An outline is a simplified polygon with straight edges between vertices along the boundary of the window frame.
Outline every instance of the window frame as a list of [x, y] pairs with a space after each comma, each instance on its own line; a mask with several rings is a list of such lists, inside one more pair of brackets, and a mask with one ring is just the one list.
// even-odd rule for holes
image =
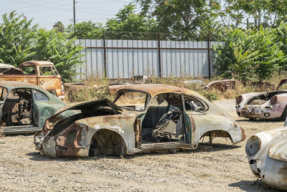
[[[3, 86], [0, 86], [0, 90], [2, 87], [2, 91], [0, 97], [0, 102], [3, 102], [7, 97], [9, 93], [9, 89]], [[3, 99], [3, 92], [5, 88], [7, 91], [7, 93], [5, 97]]]
[[[38, 67], [39, 71], [39, 75], [42, 76], [54, 76], [58, 74], [55, 74], [55, 72], [52, 66], [46, 65], [42, 65], [44, 66], [40, 66]], [[45, 68], [46, 67], [50, 68], [52, 73], [54, 74], [51, 75], [45, 75], [41, 74], [41, 68]]]
[[205, 108], [204, 110], [187, 110], [185, 106], [186, 105], [184, 104], [184, 108], [186, 112], [191, 111], [201, 112], [205, 112], [209, 110], [209, 105], [203, 100], [198, 97], [191, 95], [186, 94], [182, 94], [183, 96], [184, 101], [183, 101], [185, 104], [186, 99], [185, 100], [185, 96], [194, 98], [196, 100], [202, 104]]
[[[147, 111], [146, 110], [151, 100], [151, 97], [149, 93], [142, 91], [134, 89], [121, 89], [117, 91], [115, 95], [116, 96], [114, 100], [113, 99], [113, 103], [114, 103], [121, 108], [123, 108], [127, 110], [141, 112]], [[143, 110], [133, 110], [133, 109], [122, 106], [120, 106], [115, 103], [119, 98], [121, 95], [118, 94], [122, 91], [133, 92], [138, 92], [146, 94], [145, 105]]]

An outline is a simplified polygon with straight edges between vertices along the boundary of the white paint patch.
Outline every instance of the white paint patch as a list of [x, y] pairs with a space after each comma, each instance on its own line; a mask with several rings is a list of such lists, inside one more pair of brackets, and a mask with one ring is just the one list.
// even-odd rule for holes
[[100, 129], [100, 127], [97, 123], [95, 126], [95, 129]]
[[124, 134], [124, 132], [119, 125], [114, 125], [116, 126], [109, 126], [109, 128], [114, 129], [118, 129], [118, 130], [120, 134]]

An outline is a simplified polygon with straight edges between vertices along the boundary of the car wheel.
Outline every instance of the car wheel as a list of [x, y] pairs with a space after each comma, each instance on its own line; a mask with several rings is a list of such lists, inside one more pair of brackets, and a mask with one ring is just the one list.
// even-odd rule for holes
[[280, 120], [285, 121], [287, 114], [287, 107], [286, 105], [282, 114], [279, 118]]

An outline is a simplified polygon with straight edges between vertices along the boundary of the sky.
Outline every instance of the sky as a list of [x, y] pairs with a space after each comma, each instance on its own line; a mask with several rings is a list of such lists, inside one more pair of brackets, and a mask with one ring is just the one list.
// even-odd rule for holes
[[[38, 23], [39, 27], [43, 28], [52, 29], [54, 24], [58, 21], [60, 21], [66, 26], [73, 23], [73, 0], [0, 0], [0, 16], [1, 14], [0, 23], [3, 23], [2, 17], [5, 13], [9, 13], [14, 10], [20, 15], [24, 14], [28, 20], [34, 18], [33, 22], [34, 24]], [[76, 22], [88, 21], [105, 23], [109, 19], [115, 17], [115, 15], [123, 6], [135, 1], [133, 0], [76, 0]]]

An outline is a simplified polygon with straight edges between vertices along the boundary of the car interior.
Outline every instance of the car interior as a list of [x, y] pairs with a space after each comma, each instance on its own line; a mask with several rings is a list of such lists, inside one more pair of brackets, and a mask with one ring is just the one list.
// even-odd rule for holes
[[[171, 142], [184, 141], [184, 135], [185, 135], [183, 123], [182, 112], [182, 103], [180, 95], [176, 94], [169, 93], [167, 94], [161, 94], [155, 97], [151, 102], [144, 119], [142, 123], [142, 143], [150, 143], [167, 142]], [[201, 111], [206, 110], [206, 107], [197, 99], [193, 97], [189, 96], [184, 96], [184, 102], [186, 111]]]
[[182, 104], [180, 96], [181, 95], [169, 93], [171, 94], [161, 94], [155, 97], [151, 102], [144, 119], [142, 123], [142, 143], [152, 143], [165, 142], [169, 142], [184, 141], [184, 129], [182, 115]]
[[[32, 100], [31, 89], [30, 89], [18, 88], [20, 89], [15, 89], [10, 92], [2, 108], [2, 116], [1, 118], [2, 126], [12, 126], [29, 125], [33, 124], [33, 115], [32, 111], [33, 107]], [[1, 98], [3, 98], [2, 96], [7, 93], [7, 89], [3, 88], [2, 90]]]

